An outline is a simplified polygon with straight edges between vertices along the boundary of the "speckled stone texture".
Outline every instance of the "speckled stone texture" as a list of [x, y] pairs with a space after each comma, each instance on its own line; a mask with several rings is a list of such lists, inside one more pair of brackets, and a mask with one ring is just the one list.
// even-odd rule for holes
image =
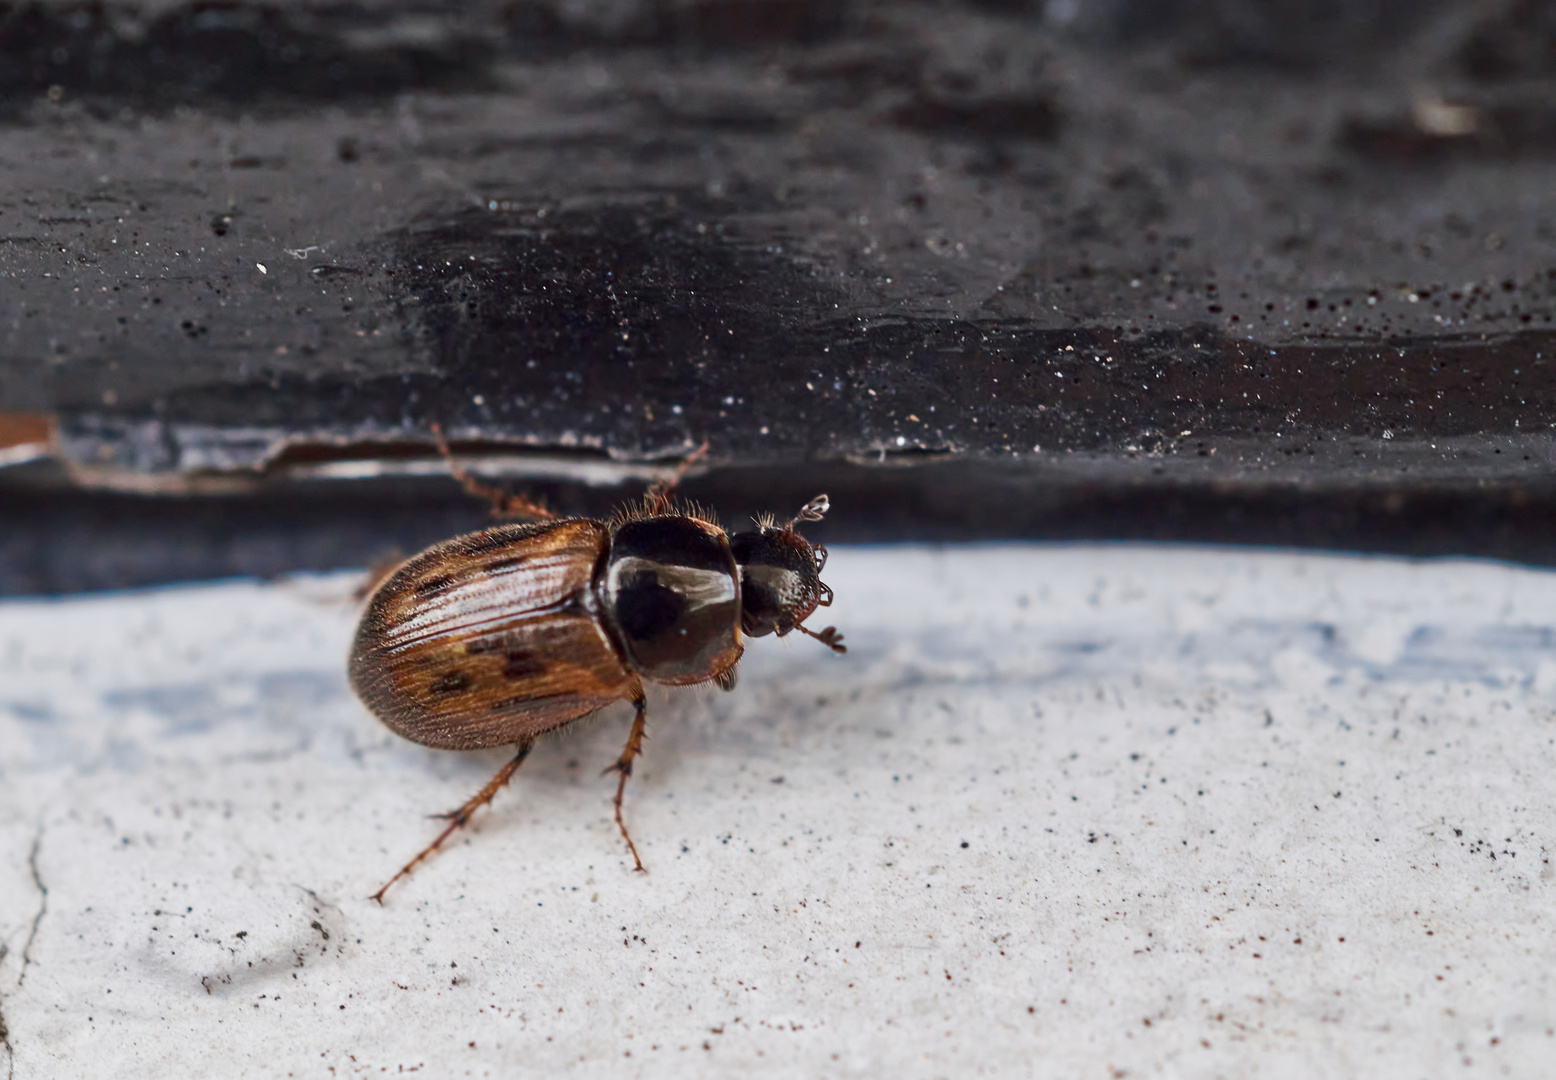
[[428, 752], [391, 737], [349, 695], [342, 665], [355, 613], [350, 575], [0, 604], [0, 1077], [479, 1075], [526, 1076], [1100, 1076], [1539, 1075], [1556, 1055], [1550, 926], [1556, 579], [1507, 566], [1148, 547], [1011, 545], [948, 549], [835, 548], [828, 572], [851, 651], [839, 658], [807, 641], [755, 642], [735, 693], [653, 691], [650, 741], [628, 795], [628, 814], [650, 873], [634, 875], [610, 816], [611, 782], [596, 775], [616, 755], [631, 712], [624, 706], [542, 747], [466, 837], [395, 888], [382, 909], [365, 898], [438, 827], [423, 815], [456, 805], [495, 771], [505, 755]]

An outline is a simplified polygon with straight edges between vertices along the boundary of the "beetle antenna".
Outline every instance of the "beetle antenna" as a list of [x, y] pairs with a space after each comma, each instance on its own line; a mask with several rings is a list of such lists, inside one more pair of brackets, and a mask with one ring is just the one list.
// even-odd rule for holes
[[804, 505], [796, 515], [785, 527], [785, 531], [793, 531], [796, 525], [802, 522], [819, 522], [831, 507], [827, 494], [820, 494]]
[[818, 633], [809, 629], [801, 624], [795, 624], [794, 628], [811, 637], [816, 639], [837, 653], [842, 654], [847, 652], [847, 647], [842, 644], [843, 635], [837, 631], [836, 627], [830, 626]]

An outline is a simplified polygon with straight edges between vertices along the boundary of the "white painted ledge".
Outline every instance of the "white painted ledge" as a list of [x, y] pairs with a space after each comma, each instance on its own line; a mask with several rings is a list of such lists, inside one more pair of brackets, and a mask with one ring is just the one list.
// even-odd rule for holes
[[651, 873], [632, 874], [610, 815], [611, 781], [598, 776], [625, 738], [627, 707], [542, 746], [471, 832], [375, 906], [365, 898], [434, 832], [424, 814], [458, 805], [505, 757], [426, 751], [391, 737], [353, 700], [342, 663], [355, 615], [347, 576], [0, 605], [0, 1007], [8, 1033], [0, 1077], [475, 1076], [1106, 1076], [1539, 1076], [1556, 1062], [1552, 848], [1556, 846], [1556, 577], [1513, 567], [1150, 547], [1002, 547], [836, 550], [827, 571], [851, 653], [837, 658], [808, 640], [755, 642], [735, 693], [656, 691], [651, 698], [651, 742], [627, 796], [630, 821]]

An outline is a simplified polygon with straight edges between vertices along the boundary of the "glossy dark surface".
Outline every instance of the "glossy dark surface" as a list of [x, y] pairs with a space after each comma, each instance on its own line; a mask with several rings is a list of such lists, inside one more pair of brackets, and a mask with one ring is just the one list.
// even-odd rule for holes
[[654, 517], [621, 524], [613, 533], [603, 579], [599, 584], [604, 612], [617, 634], [631, 668], [651, 680], [673, 683], [704, 681], [728, 667], [739, 655], [740, 598], [735, 565], [727, 542], [719, 531], [689, 517]]
[[753, 638], [776, 632], [786, 634], [814, 610], [820, 595], [820, 586], [816, 557], [810, 545], [792, 532], [775, 528], [764, 528], [735, 534], [730, 537], [731, 550], [740, 569], [742, 604], [742, 630]]
[[[435, 486], [321, 478], [320, 467], [431, 461], [434, 421], [465, 451], [539, 451], [583, 465], [675, 460], [706, 440], [722, 486], [763, 509], [744, 478], [776, 476], [804, 496], [828, 489], [858, 514], [879, 490], [896, 500], [835, 532], [903, 539], [1054, 534], [1149, 535], [1545, 555], [1540, 513], [1556, 513], [1548, 420], [1556, 411], [1556, 7], [1524, 0], [1362, 0], [875, 3], [864, 0], [533, 0], [462, 5], [68, 2], [0, 5], [0, 129], [8, 170], [0, 208], [0, 463], [29, 453], [19, 432], [57, 423], [59, 466], [24, 476], [0, 467], [0, 588], [25, 591], [362, 562], [378, 537], [412, 547], [461, 511]], [[598, 514], [622, 496], [578, 483], [552, 491]], [[99, 497], [106, 489], [192, 496], [154, 505]], [[1265, 529], [1258, 514], [1278, 504], [1287, 527]], [[213, 478], [241, 498], [205, 500]]]

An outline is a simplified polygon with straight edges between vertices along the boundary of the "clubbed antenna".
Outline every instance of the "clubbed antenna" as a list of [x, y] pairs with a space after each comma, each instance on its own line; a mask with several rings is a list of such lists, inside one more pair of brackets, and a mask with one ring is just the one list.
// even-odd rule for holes
[[830, 508], [829, 498], [825, 493], [817, 496], [804, 505], [793, 519], [787, 524], [786, 529], [792, 531], [795, 526], [802, 522], [819, 522]]

